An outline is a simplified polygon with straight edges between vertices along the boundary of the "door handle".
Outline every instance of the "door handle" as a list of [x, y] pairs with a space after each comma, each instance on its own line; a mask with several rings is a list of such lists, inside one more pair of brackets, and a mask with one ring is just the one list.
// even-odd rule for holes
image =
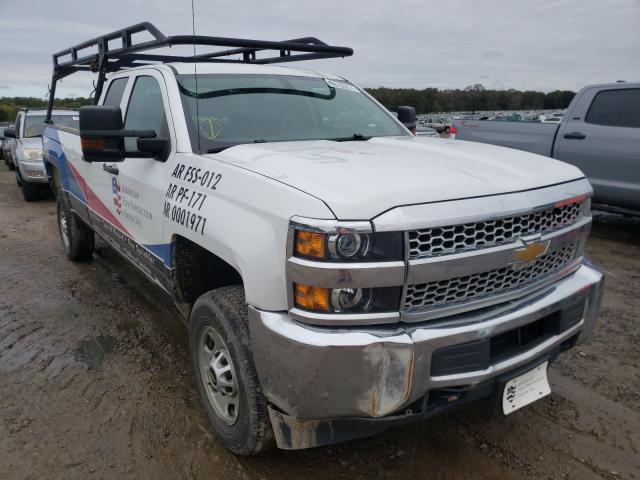
[[581, 140], [586, 138], [586, 135], [580, 132], [575, 131], [577, 132], [572, 132], [564, 134], [564, 138], [567, 139], [574, 139]]
[[108, 164], [104, 163], [106, 164], [103, 164], [103, 170], [107, 172], [112, 174], [117, 175], [119, 174], [119, 170], [117, 166]]

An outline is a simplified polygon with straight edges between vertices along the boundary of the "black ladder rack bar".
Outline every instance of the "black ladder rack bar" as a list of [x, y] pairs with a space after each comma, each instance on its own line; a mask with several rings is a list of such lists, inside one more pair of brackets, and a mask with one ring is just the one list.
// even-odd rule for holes
[[[98, 74], [94, 96], [95, 103], [99, 100], [107, 73], [130, 67], [148, 65], [154, 62], [240, 63], [267, 64], [352, 56], [354, 51], [350, 48], [329, 45], [312, 36], [284, 41], [270, 41], [195, 35], [186, 35], [166, 36], [149, 22], [143, 22], [138, 24], [100, 36], [53, 54], [53, 70], [46, 121], [50, 123], [57, 81], [78, 71], [90, 71]], [[139, 53], [175, 45], [196, 45], [212, 47], [225, 47], [225, 49], [192, 56]], [[133, 35], [147, 32], [153, 39], [134, 44]], [[275, 51], [278, 55], [257, 59], [256, 52]], [[81, 51], [96, 47], [97, 52], [78, 56]], [[119, 48], [109, 49], [109, 42], [120, 40]], [[241, 58], [220, 58], [233, 56], [241, 56]]]

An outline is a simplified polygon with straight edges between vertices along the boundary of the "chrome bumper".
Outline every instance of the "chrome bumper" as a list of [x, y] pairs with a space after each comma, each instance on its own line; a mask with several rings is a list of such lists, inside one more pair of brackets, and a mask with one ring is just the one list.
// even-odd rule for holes
[[[475, 322], [449, 323], [445, 326], [401, 323], [391, 326], [372, 328], [361, 327], [321, 328], [296, 322], [286, 313], [262, 311], [249, 307], [251, 341], [257, 369], [263, 389], [269, 401], [280, 411], [289, 416], [301, 419], [358, 418], [378, 418], [399, 412], [436, 389], [465, 386], [470, 388], [482, 382], [523, 366], [535, 359], [558, 349], [564, 343], [577, 337], [581, 343], [593, 332], [600, 305], [603, 286], [603, 275], [591, 266], [583, 265], [574, 273], [510, 310], [502, 309], [494, 315]], [[528, 324], [581, 301], [585, 306], [582, 317], [577, 323], [519, 354], [490, 365], [487, 369], [433, 377], [431, 368], [433, 352], [438, 348], [486, 339]]]

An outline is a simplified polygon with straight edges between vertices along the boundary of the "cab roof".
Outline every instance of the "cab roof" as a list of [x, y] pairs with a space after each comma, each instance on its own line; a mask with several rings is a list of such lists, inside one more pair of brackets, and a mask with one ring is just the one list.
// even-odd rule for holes
[[196, 63], [198, 64], [191, 63], [171, 62], [173, 63], [160, 64], [151, 66], [147, 65], [128, 69], [126, 71], [135, 70], [152, 67], [163, 69], [169, 69], [175, 74], [179, 75], [202, 74], [223, 74], [272, 75], [295, 76], [318, 78], [327, 78], [335, 80], [343, 80], [343, 78], [334, 74], [314, 71], [309, 69], [277, 65], [265, 65], [238, 63]]

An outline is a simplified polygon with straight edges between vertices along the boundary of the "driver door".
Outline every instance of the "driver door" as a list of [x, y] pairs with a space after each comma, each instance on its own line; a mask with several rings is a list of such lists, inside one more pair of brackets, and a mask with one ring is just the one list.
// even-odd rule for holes
[[93, 216], [92, 222], [99, 233], [154, 281], [166, 289], [170, 289], [171, 248], [170, 238], [166, 238], [162, 213], [167, 173], [175, 152], [175, 140], [164, 78], [158, 70], [139, 70], [129, 78], [120, 103], [124, 118], [124, 129], [129, 130], [154, 130], [157, 137], [170, 138], [171, 153], [165, 162], [150, 158], [138, 157], [137, 138], [125, 138], [125, 159], [121, 162], [92, 164], [98, 189], [96, 193], [104, 207], [103, 215]]

